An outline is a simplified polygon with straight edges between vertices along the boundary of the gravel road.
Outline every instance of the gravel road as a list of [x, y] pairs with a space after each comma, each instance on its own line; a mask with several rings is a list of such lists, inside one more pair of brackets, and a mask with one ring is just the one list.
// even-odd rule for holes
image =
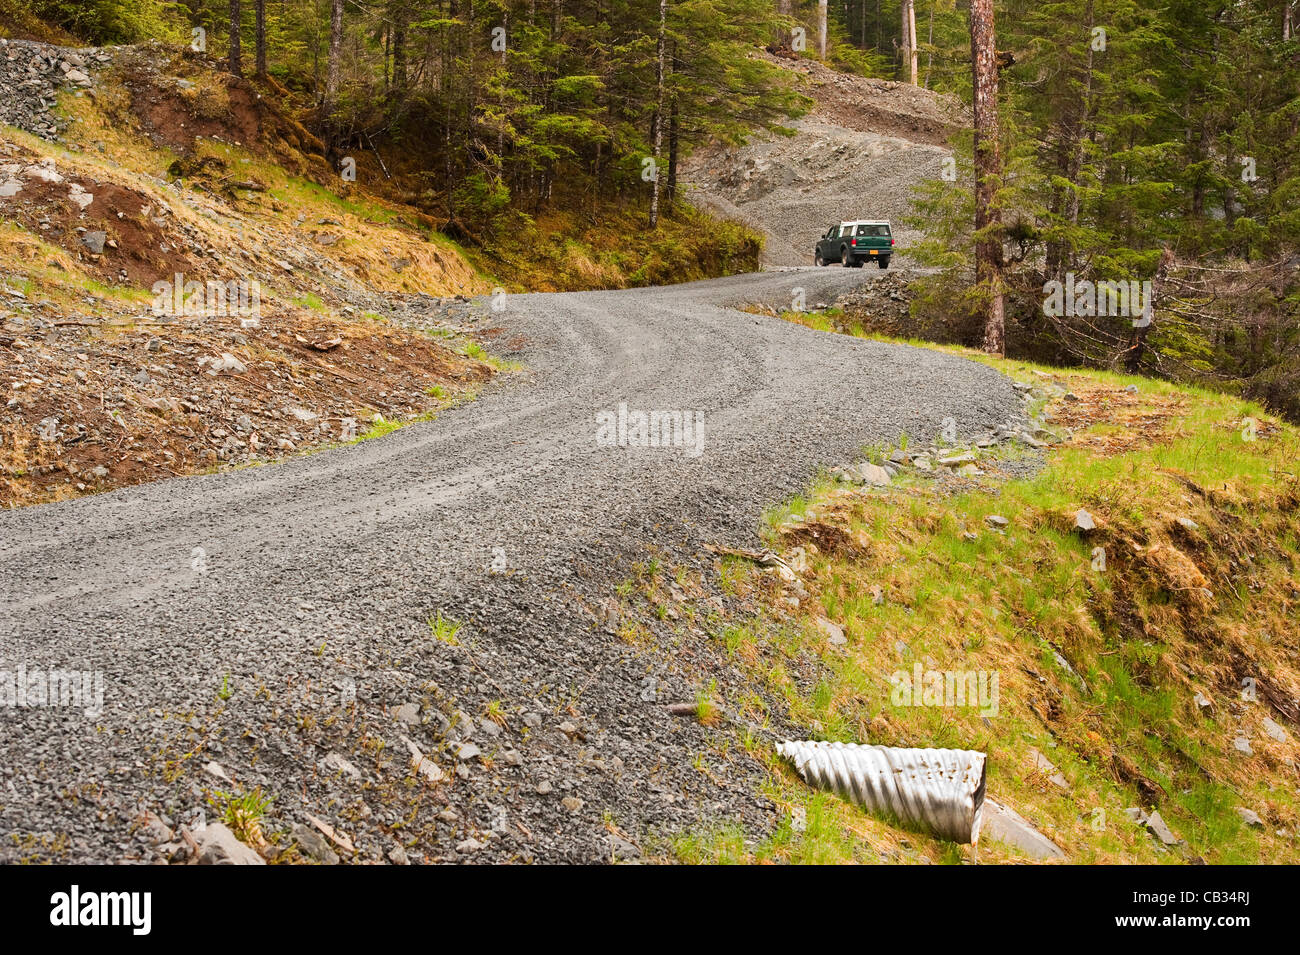
[[[707, 541], [752, 547], [762, 509], [800, 490], [820, 466], [855, 460], [862, 445], [936, 433], [949, 415], [964, 434], [1004, 422], [1021, 407], [1008, 380], [980, 365], [938, 353], [827, 334], [725, 307], [736, 302], [788, 303], [797, 285], [812, 304], [862, 281], [863, 271], [811, 267], [644, 290], [513, 296], [480, 323], [501, 329], [495, 350], [526, 365], [477, 400], [390, 436], [263, 467], [159, 482], [65, 503], [0, 512], [0, 669], [102, 671], [103, 707], [0, 707], [0, 828], [0, 860], [154, 861], [171, 851], [133, 821], [146, 809], [172, 828], [219, 816], [220, 794], [259, 787], [272, 798], [267, 832], [321, 819], [352, 838], [357, 859], [593, 861], [636, 854], [629, 844], [722, 817], [770, 828], [776, 815], [751, 786], [762, 770], [737, 747], [724, 756], [708, 746], [719, 731], [663, 715], [662, 703], [694, 699], [706, 635], [683, 621], [657, 646], [625, 640], [606, 629], [601, 603], [649, 557], [712, 577]], [[595, 416], [628, 408], [695, 412], [703, 422], [703, 452], [600, 445]], [[455, 645], [434, 638], [426, 621], [439, 613], [464, 622]], [[412, 774], [408, 740], [439, 767], [443, 782]], [[690, 764], [707, 751], [709, 773]]]
[[800, 89], [814, 100], [810, 114], [787, 123], [784, 134], [757, 132], [742, 145], [713, 144], [689, 154], [679, 173], [691, 201], [723, 217], [742, 221], [766, 236], [762, 259], [764, 266], [811, 265], [816, 241], [830, 225], [849, 219], [889, 219], [897, 245], [893, 267], [908, 265], [907, 249], [924, 237], [905, 220], [912, 214], [912, 193], [926, 181], [940, 179], [951, 151], [945, 146], [951, 133], [968, 123], [955, 100], [915, 86], [842, 74], [810, 60], [769, 60], [798, 76]]

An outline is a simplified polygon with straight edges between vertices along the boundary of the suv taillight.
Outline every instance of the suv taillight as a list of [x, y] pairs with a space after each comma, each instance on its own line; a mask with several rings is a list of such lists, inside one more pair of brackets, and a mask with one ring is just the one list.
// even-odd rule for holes
[[891, 246], [892, 248], [895, 244], [895, 241], [891, 238]]
[[856, 238], [855, 238], [851, 240], [851, 244], [852, 246], [856, 246]]

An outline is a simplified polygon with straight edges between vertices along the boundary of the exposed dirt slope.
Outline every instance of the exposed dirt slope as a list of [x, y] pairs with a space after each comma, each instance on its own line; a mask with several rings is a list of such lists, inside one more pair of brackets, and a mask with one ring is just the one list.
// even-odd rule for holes
[[[432, 412], [492, 373], [459, 335], [464, 296], [488, 289], [458, 251], [408, 208], [367, 195], [332, 172], [316, 139], [251, 83], [231, 77], [201, 58], [150, 47], [76, 51], [42, 44], [0, 42], [0, 84], [5, 90], [0, 148], [0, 380], [7, 394], [0, 415], [0, 506], [65, 497], [226, 464], [254, 463], [312, 446], [363, 435], [376, 417], [399, 420]], [[421, 329], [437, 327], [451, 341], [436, 341]]]

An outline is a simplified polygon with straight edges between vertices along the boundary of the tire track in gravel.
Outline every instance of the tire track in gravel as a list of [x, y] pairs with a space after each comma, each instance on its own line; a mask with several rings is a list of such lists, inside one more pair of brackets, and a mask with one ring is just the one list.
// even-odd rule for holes
[[[382, 859], [400, 836], [413, 854], [435, 859], [586, 861], [610, 858], [609, 819], [635, 838], [727, 817], [760, 830], [776, 823], [772, 808], [751, 793], [760, 768], [741, 753], [719, 756], [707, 776], [690, 767], [712, 732], [692, 722], [665, 720], [658, 702], [691, 697], [713, 662], [705, 633], [690, 620], [664, 626], [659, 649], [633, 646], [601, 627], [592, 613], [649, 553], [712, 579], [708, 541], [752, 546], [762, 508], [798, 492], [821, 466], [854, 460], [864, 444], [937, 433], [949, 414], [964, 434], [1006, 421], [1021, 407], [1008, 380], [981, 365], [934, 352], [848, 339], [725, 307], [741, 301], [788, 302], [796, 284], [815, 302], [862, 281], [861, 271], [803, 269], [643, 290], [512, 296], [503, 314], [487, 316], [528, 368], [470, 403], [384, 438], [266, 466], [123, 489], [92, 498], [0, 513], [0, 669], [61, 667], [104, 672], [104, 712], [93, 718], [66, 707], [0, 708], [0, 829], [40, 840], [66, 839], [66, 861], [154, 860], [159, 852], [131, 829], [141, 806], [191, 824], [207, 790], [258, 787], [276, 797], [268, 824], [286, 828], [312, 812], [351, 833], [361, 859]], [[704, 454], [597, 447], [595, 415], [624, 401], [633, 409], [698, 410], [705, 424]], [[408, 783], [403, 734], [448, 770], [449, 781], [432, 788]], [[439, 611], [466, 622], [459, 648], [432, 639], [425, 620]], [[479, 717], [493, 699], [509, 714], [505, 730], [457, 719], [456, 710]], [[321, 770], [317, 763], [329, 752], [345, 754], [362, 778]], [[407, 701], [425, 705], [415, 725], [393, 723], [393, 711]], [[484, 751], [453, 774], [455, 747], [469, 740]], [[200, 766], [217, 760], [238, 786], [206, 777]], [[488, 573], [495, 546], [505, 549], [508, 573]], [[0, 861], [21, 857], [14, 847], [0, 844]]]

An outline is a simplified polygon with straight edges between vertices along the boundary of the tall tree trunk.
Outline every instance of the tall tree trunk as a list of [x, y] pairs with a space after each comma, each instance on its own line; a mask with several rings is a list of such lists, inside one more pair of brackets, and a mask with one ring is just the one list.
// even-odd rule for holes
[[667, 0], [659, 0], [659, 17], [657, 42], [656, 93], [656, 102], [652, 120], [651, 138], [653, 147], [654, 173], [649, 220], [649, 227], [654, 230], [658, 224], [660, 192], [658, 165], [662, 147], [662, 117], [665, 77], [665, 53]]
[[265, 0], [255, 0], [255, 68], [257, 76], [265, 77], [267, 73], [266, 29], [265, 18]]
[[240, 35], [241, 19], [241, 0], [229, 0], [229, 8], [230, 30], [228, 46], [228, 70], [237, 77], [242, 75]]
[[671, 99], [669, 122], [668, 151], [668, 175], [665, 195], [666, 207], [670, 215], [673, 212], [677, 189], [677, 172], [679, 152], [679, 107], [676, 92]]
[[393, 85], [399, 94], [404, 93], [408, 83], [406, 45], [408, 14], [407, 6], [404, 0], [398, 0], [390, 6], [390, 15], [392, 20], [391, 34]]
[[1000, 212], [996, 205], [1001, 173], [997, 93], [998, 85], [993, 0], [971, 0], [969, 18], [972, 49], [975, 199], [975, 246], [976, 280], [983, 290], [985, 309], [984, 351], [998, 355], [1005, 355], [1005, 321], [1002, 276], [1003, 261]]
[[918, 54], [916, 33], [914, 0], [903, 0], [900, 4], [900, 53], [902, 62], [901, 73], [903, 81], [916, 86], [918, 82]]
[[910, 72], [910, 84], [914, 86], [918, 85], [918, 44], [915, 13], [915, 0], [906, 0], [908, 10], [909, 28]]
[[826, 60], [827, 40], [827, 24], [828, 0], [818, 0], [818, 42], [819, 58], [824, 61]]
[[899, 8], [900, 18], [899, 46], [900, 64], [900, 80], [906, 83], [910, 56], [910, 40], [908, 6], [909, 0], [900, 0]]
[[925, 88], [928, 89], [932, 71], [933, 59], [934, 29], [934, 21], [935, 7], [937, 0], [931, 0], [929, 8], [929, 24], [927, 50], [927, 63], [925, 83]]
[[328, 56], [326, 85], [324, 101], [324, 110], [327, 120], [336, 103], [340, 76], [340, 60], [343, 31], [342, 19], [343, 11], [343, 0], [332, 0], [331, 13], [331, 29]]

